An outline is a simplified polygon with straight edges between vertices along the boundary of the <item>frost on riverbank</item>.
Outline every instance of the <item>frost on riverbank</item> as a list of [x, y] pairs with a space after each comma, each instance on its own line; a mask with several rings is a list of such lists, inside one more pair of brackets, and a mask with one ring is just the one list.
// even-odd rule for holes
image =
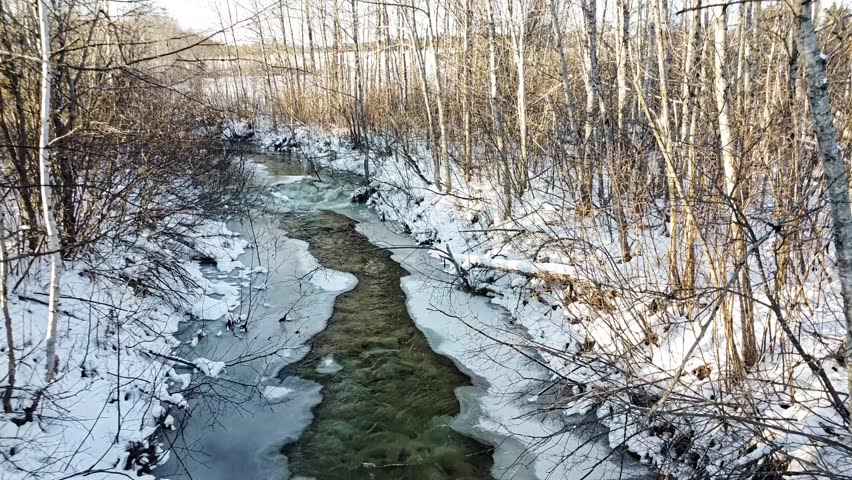
[[[281, 186], [299, 188], [304, 180], [271, 172], [262, 164], [249, 162], [254, 171], [254, 182], [271, 196], [264, 198], [263, 207], [253, 218], [236, 220], [228, 224], [231, 229], [252, 240], [244, 253], [237, 258], [243, 273], [236, 271], [230, 274], [208, 268], [203, 271], [207, 278], [224, 280], [238, 287], [237, 308], [224, 317], [203, 322], [200, 328], [209, 333], [203, 342], [189, 346], [193, 355], [220, 359], [226, 363], [225, 383], [201, 386], [204, 393], [189, 403], [193, 415], [184, 417], [183, 432], [172, 441], [173, 457], [156, 472], [160, 478], [202, 478], [206, 480], [230, 480], [236, 478], [279, 478], [289, 467], [280, 452], [281, 446], [296, 439], [313, 419], [312, 409], [322, 400], [318, 383], [290, 375], [282, 375], [281, 370], [307, 355], [309, 340], [325, 328], [338, 295], [353, 288], [358, 283], [354, 275], [322, 267], [309, 252], [307, 242], [288, 237], [281, 224], [281, 218], [293, 212], [300, 197], [292, 193], [293, 200], [276, 194]], [[306, 188], [306, 193], [317, 194], [317, 189]]]
[[[781, 468], [789, 472], [848, 471], [850, 441], [842, 419], [825, 392], [826, 378], [842, 400], [848, 396], [844, 365], [839, 361], [843, 334], [837, 290], [829, 275], [813, 274], [800, 292], [788, 292], [807, 304], [811, 316], [796, 330], [803, 349], [814, 357], [825, 374], [823, 379], [787, 345], [775, 343], [780, 326], [761, 294], [756, 298], [757, 338], [765, 338], [764, 355], [739, 384], [730, 384], [725, 354], [716, 347], [741, 334], [711, 328], [716, 310], [710, 306], [691, 313], [665, 295], [667, 264], [663, 253], [668, 239], [656, 228], [637, 229], [632, 239], [635, 256], [629, 263], [618, 262], [616, 226], [605, 218], [578, 217], [570, 201], [546, 186], [533, 186], [521, 201], [516, 201], [510, 220], [499, 220], [500, 198], [493, 185], [475, 179], [467, 186], [458, 174], [452, 195], [442, 195], [429, 184], [431, 160], [422, 143], [411, 142], [404, 151], [376, 136], [372, 152], [353, 150], [340, 136], [302, 131], [272, 132], [258, 139], [268, 147], [286, 143], [322, 168], [361, 174], [365, 155], [370, 157], [372, 175], [368, 201], [382, 219], [391, 222], [445, 262], [445, 269], [456, 276], [458, 286], [489, 295], [494, 303], [506, 308], [527, 334], [516, 342], [522, 347], [533, 349], [552, 374], [548, 395], [528, 395], [528, 401], [570, 415], [594, 416], [609, 428], [608, 440], [614, 446], [624, 446], [674, 477], [752, 475]], [[768, 265], [772, 244], [756, 252]], [[763, 283], [752, 266], [755, 286]], [[706, 279], [708, 272], [699, 271], [699, 277]]]
[[[230, 270], [247, 243], [234, 235], [221, 223], [213, 221], [194, 224], [181, 234], [195, 240], [193, 245], [154, 243], [144, 236], [115, 245], [105, 240], [96, 245], [95, 253], [64, 264], [60, 296], [60, 330], [58, 336], [59, 371], [55, 381], [47, 386], [44, 381], [44, 342], [47, 313], [45, 289], [47, 270], [37, 265], [8, 298], [18, 360], [16, 388], [13, 397], [13, 412], [31, 411], [31, 420], [19, 414], [5, 415], [0, 426], [1, 477], [5, 479], [32, 478], [65, 478], [76, 473], [91, 472], [86, 478], [114, 478], [132, 471], [145, 472], [162, 452], [159, 444], [160, 434], [174, 427], [174, 418], [187, 404], [183, 393], [191, 388], [192, 377], [223, 375], [223, 363], [202, 357], [188, 361], [172, 355], [181, 342], [174, 337], [182, 322], [194, 316], [201, 318], [227, 313], [239, 297], [232, 285], [203, 278], [198, 258]], [[166, 297], [148, 294], [146, 284], [157, 281], [172, 285]], [[187, 363], [195, 366], [188, 375], [177, 374], [174, 367]], [[208, 310], [209, 294], [214, 294], [221, 305]], [[0, 370], [7, 372], [7, 356], [2, 355]], [[166, 271], [153, 270], [165, 262], [173, 267]], [[175, 229], [182, 219], [173, 218]], [[20, 279], [11, 277], [10, 286]]]
[[[13, 402], [14, 414], [4, 416], [0, 432], [0, 479], [33, 478], [58, 479], [81, 474], [94, 479], [140, 474], [140, 478], [184, 478], [186, 474], [209, 480], [277, 476], [288, 469], [279, 446], [296, 438], [312, 419], [311, 411], [321, 400], [319, 384], [292, 376], [279, 378], [279, 371], [308, 353], [307, 341], [327, 325], [336, 296], [356, 286], [355, 276], [323, 267], [309, 254], [307, 243], [287, 237], [280, 225], [280, 215], [297, 207], [290, 202], [269, 200], [253, 219], [236, 219], [227, 224], [186, 216], [167, 219], [169, 235], [143, 235], [113, 243], [105, 240], [93, 245], [93, 252], [64, 264], [59, 341], [60, 372], [55, 383], [44, 386], [45, 272], [37, 264], [10, 296], [10, 309], [18, 356], [18, 380]], [[274, 189], [273, 180], [288, 183], [289, 177], [268, 174], [261, 165], [253, 165], [255, 183]], [[23, 415], [40, 389], [39, 400], [31, 421], [23, 421]], [[341, 368], [333, 361], [324, 366], [330, 375]], [[5, 354], [0, 366], [6, 372]], [[349, 201], [341, 191], [340, 202]]]

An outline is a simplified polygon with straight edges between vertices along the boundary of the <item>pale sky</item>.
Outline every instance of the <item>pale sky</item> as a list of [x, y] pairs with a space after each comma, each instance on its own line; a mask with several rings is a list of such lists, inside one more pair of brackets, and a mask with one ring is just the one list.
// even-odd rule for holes
[[[195, 31], [206, 31], [219, 29], [219, 19], [215, 6], [217, 1], [213, 0], [156, 0], [155, 3], [165, 10], [167, 14], [176, 19], [182, 27]], [[219, 2], [221, 7], [222, 13], [226, 15], [226, 11], [224, 2]]]
[[[230, 25], [227, 8], [231, 7], [231, 14], [234, 22], [238, 23], [251, 15], [251, 11], [256, 11], [255, 4], [262, 9], [266, 9], [276, 4], [279, 0], [153, 0], [153, 4], [160, 7], [169, 15], [178, 21], [183, 28], [199, 32], [212, 32], [222, 28], [219, 17], [219, 11], [223, 15], [225, 25]], [[825, 7], [834, 4], [849, 4], [852, 0], [823, 0], [820, 6]], [[254, 37], [238, 26], [235, 33], [239, 39]], [[291, 17], [290, 21], [298, 23], [297, 19]], [[251, 6], [247, 9], [241, 5]]]

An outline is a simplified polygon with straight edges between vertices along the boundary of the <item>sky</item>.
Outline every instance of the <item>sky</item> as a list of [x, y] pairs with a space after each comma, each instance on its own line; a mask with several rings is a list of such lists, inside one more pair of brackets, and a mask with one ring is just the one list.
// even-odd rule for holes
[[[274, 8], [280, 0], [152, 0], [153, 5], [160, 8], [167, 14], [176, 20], [180, 26], [188, 30], [201, 33], [207, 32], [211, 33], [222, 29], [222, 24], [219, 17], [220, 11], [226, 26], [236, 24], [235, 32], [238, 42], [251, 42], [255, 40], [255, 34], [251, 32], [249, 19], [258, 11], [278, 11]], [[298, 33], [299, 20], [295, 16], [289, 20], [291, 26]], [[228, 8], [230, 8], [233, 22], [228, 18]]]
[[219, 21], [215, 6], [215, 0], [156, 0], [155, 4], [164, 9], [171, 17], [175, 18], [182, 27], [188, 29], [195, 31], [205, 31], [218, 29]]
[[[240, 5], [250, 5], [255, 4], [263, 9], [275, 4], [278, 0], [153, 0], [153, 4], [160, 7], [169, 15], [178, 21], [183, 28], [198, 32], [212, 32], [221, 29], [218, 11], [223, 13], [226, 25], [230, 23], [227, 18], [227, 9], [230, 5], [235, 23], [247, 18], [251, 15], [250, 10]], [[238, 26], [236, 34], [240, 41], [251, 41], [253, 35]], [[849, 5], [852, 0], [822, 0], [821, 5], [825, 7], [835, 4]], [[297, 21], [291, 18], [291, 22]]]

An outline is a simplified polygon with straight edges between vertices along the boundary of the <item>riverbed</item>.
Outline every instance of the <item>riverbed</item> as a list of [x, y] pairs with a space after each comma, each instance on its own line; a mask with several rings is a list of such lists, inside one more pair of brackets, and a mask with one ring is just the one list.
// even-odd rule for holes
[[628, 457], [604, 447], [594, 427], [566, 428], [564, 415], [539, 408], [551, 376], [523, 346], [523, 333], [486, 299], [453, 289], [441, 263], [403, 233], [380, 221], [369, 209], [348, 201], [360, 179], [318, 172], [289, 157], [253, 154], [258, 182], [266, 188], [268, 208], [248, 218], [231, 222], [231, 228], [250, 241], [253, 247], [238, 259], [245, 267], [230, 274], [211, 267], [204, 273], [212, 279], [240, 289], [241, 303], [222, 319], [201, 320], [185, 329], [199, 341], [190, 341], [183, 354], [219, 359], [230, 364], [222, 378], [202, 385], [203, 395], [195, 395], [181, 435], [172, 438], [172, 457], [157, 473], [162, 478], [178, 478], [189, 473], [193, 478], [222, 479], [351, 478], [355, 479], [642, 478], [648, 474]]

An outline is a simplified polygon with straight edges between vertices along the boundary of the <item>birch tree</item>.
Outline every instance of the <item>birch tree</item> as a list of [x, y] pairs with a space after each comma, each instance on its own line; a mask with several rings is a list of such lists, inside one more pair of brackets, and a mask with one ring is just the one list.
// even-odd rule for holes
[[[446, 192], [452, 191], [452, 176], [449, 153], [448, 140], [448, 135], [445, 116], [444, 97], [441, 78], [442, 72], [441, 54], [436, 45], [435, 34], [433, 29], [430, 2], [427, 2], [425, 11], [428, 25], [427, 34], [430, 49], [433, 54], [435, 62], [435, 87], [440, 138], [440, 152], [433, 152], [433, 155], [438, 155], [438, 161], [439, 169], [442, 161], [445, 169], [444, 187]], [[440, 183], [436, 183], [436, 187], [440, 189]]]
[[502, 163], [503, 169], [503, 178], [502, 185], [503, 191], [502, 200], [503, 204], [501, 214], [504, 219], [510, 217], [512, 204], [512, 179], [510, 163], [505, 144], [505, 133], [502, 109], [500, 102], [497, 75], [498, 66], [497, 61], [497, 41], [496, 24], [492, 0], [485, 0], [486, 10], [487, 10], [489, 61], [489, 71], [490, 101], [498, 153], [498, 161]]
[[[741, 194], [740, 161], [737, 155], [730, 111], [729, 83], [727, 77], [727, 6], [717, 6], [714, 31], [714, 73], [715, 97], [718, 114], [719, 148], [724, 173], [725, 197], [731, 209], [730, 224], [730, 234], [733, 245], [734, 267], [740, 292], [740, 296], [729, 296], [730, 302], [724, 313], [730, 354], [737, 369], [741, 366], [748, 368], [754, 364], [757, 353], [752, 314], [750, 281], [747, 262], [748, 258], [743, 227]], [[730, 310], [735, 302], [740, 306], [742, 358], [739, 357], [734, 340], [734, 328]], [[727, 263], [726, 254], [721, 261]], [[723, 265], [722, 272], [728, 266]]]
[[522, 186], [521, 191], [527, 186], [528, 158], [528, 148], [527, 144], [528, 136], [526, 90], [526, 61], [525, 57], [526, 43], [526, 18], [528, 6], [524, 0], [520, 1], [520, 10], [516, 17], [513, 6], [513, 0], [508, 0], [508, 13], [513, 53], [515, 61], [517, 79], [516, 108], [519, 136], [519, 141], [518, 145], [520, 156], [518, 168], [519, 172], [519, 179], [517, 183]]
[[577, 116], [575, 103], [570, 82], [570, 75], [567, 63], [562, 30], [557, 7], [557, 0], [550, 0], [549, 4], [551, 17], [551, 23], [556, 41], [557, 54], [559, 58], [560, 76], [563, 85], [563, 89], [568, 115], [569, 128], [572, 136], [579, 138], [579, 133], [577, 125]]
[[[822, 52], [817, 41], [814, 23], [812, 19], [812, 0], [799, 0], [796, 9], [798, 43], [808, 78], [808, 100], [818, 146], [818, 154], [823, 167], [823, 176], [832, 219], [832, 231], [847, 334], [845, 356], [847, 368], [848, 391], [852, 393], [852, 211], [850, 207], [849, 182], [842, 150], [839, 143], [834, 123], [834, 116], [829, 97], [829, 84], [826, 72], [826, 57]], [[852, 395], [848, 407], [852, 411]], [[852, 421], [848, 426], [852, 432]]]
[[3, 395], [3, 407], [4, 413], [8, 414], [13, 411], [12, 398], [15, 389], [17, 372], [16, 365], [15, 344], [12, 320], [8, 305], [8, 290], [7, 286], [9, 261], [6, 246], [5, 210], [0, 204], [0, 312], [3, 316], [6, 337], [7, 371], [7, 385]]
[[50, 159], [51, 90], [52, 85], [51, 70], [50, 22], [50, 10], [46, 0], [39, 0], [38, 6], [41, 53], [41, 89], [39, 159], [39, 167], [40, 189], [47, 248], [50, 265], [50, 273], [46, 338], [46, 381], [52, 382], [59, 368], [56, 350], [59, 315], [58, 309], [61, 255], [59, 237], [54, 212]]

